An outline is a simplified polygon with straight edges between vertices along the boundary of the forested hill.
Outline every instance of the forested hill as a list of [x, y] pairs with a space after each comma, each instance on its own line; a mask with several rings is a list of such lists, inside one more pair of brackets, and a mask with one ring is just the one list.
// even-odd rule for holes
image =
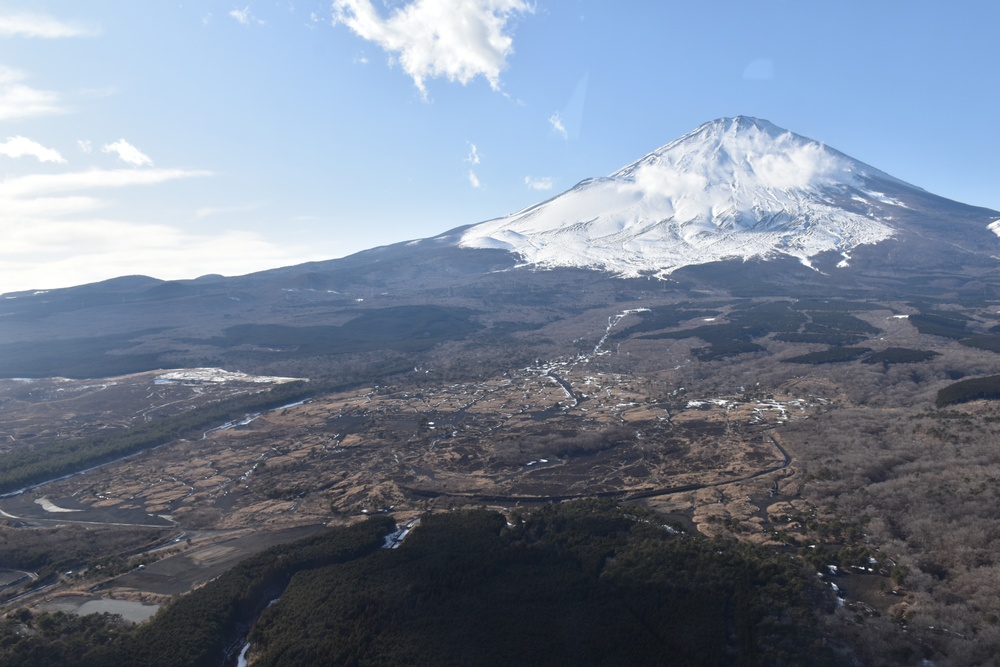
[[[242, 623], [295, 572], [279, 601], [261, 614], [250, 634], [253, 664], [258, 666], [359, 665], [758, 665], [836, 664], [832, 650], [819, 639], [815, 617], [831, 601], [800, 564], [774, 551], [734, 542], [687, 536], [662, 525], [653, 514], [603, 501], [576, 501], [507, 517], [489, 510], [475, 510], [428, 516], [398, 550], [376, 548], [392, 524], [385, 517], [297, 544], [282, 546], [253, 558], [208, 585], [177, 600], [148, 623], [129, 633], [106, 618], [104, 630], [93, 620], [80, 630], [61, 615], [7, 620], [0, 656], [4, 665], [68, 664], [125, 667], [129, 665], [216, 665]], [[45, 634], [61, 624], [66, 634], [58, 640]], [[49, 663], [33, 661], [43, 646]], [[15, 627], [32, 627], [36, 634], [16, 634]]]

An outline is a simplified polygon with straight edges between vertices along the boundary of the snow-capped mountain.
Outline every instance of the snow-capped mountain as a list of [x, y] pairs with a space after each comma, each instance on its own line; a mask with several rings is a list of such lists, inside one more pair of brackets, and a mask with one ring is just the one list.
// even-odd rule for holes
[[563, 194], [509, 216], [474, 225], [465, 231], [458, 245], [466, 248], [501, 248], [517, 254], [524, 263], [537, 266], [597, 268], [623, 276], [666, 275], [681, 267], [723, 260], [792, 256], [807, 265], [819, 253], [833, 251], [843, 256], [839, 266], [847, 266], [853, 249], [887, 240], [898, 232], [893, 220], [908, 209], [907, 195], [928, 196], [926, 192], [813, 140], [778, 127], [764, 120], [741, 116], [711, 121], [609, 176], [585, 180]]
[[[536, 343], [544, 356], [578, 349], [581, 333], [603, 330], [610, 308], [648, 308], [708, 294], [746, 304], [758, 298], [835, 299], [900, 304], [923, 311], [930, 304], [977, 304], [984, 315], [974, 331], [990, 331], [1000, 294], [1000, 212], [948, 200], [905, 183], [834, 150], [760, 120], [740, 117], [711, 122], [608, 177], [585, 181], [557, 197], [507, 217], [446, 231], [436, 236], [373, 248], [349, 256], [233, 277], [213, 276], [170, 282], [135, 275], [60, 290], [14, 293], [0, 299], [0, 377], [70, 376], [91, 377], [194, 365], [254, 369], [259, 375], [300, 377], [306, 367], [353, 369], [370, 357], [392, 370], [404, 359], [448, 340], [457, 367], [474, 374], [484, 349], [498, 355]], [[670, 282], [618, 279], [670, 275]]]

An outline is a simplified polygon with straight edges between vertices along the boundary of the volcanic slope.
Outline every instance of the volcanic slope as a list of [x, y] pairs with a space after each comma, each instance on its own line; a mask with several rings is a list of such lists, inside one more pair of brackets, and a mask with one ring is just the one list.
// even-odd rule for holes
[[[662, 277], [682, 267], [732, 259], [774, 258], [785, 254], [810, 267], [812, 258], [829, 251], [840, 255], [839, 267], [847, 267], [854, 249], [887, 241], [903, 228], [896, 219], [921, 207], [929, 194], [831, 148], [760, 119], [740, 116], [711, 121], [605, 178], [587, 179], [559, 196], [512, 215], [473, 226], [462, 234], [460, 245], [472, 248], [502, 248], [518, 254], [525, 263], [538, 266], [596, 268], [629, 277], [652, 274]], [[981, 238], [995, 242], [985, 227], [993, 220], [987, 215], [980, 226]]]

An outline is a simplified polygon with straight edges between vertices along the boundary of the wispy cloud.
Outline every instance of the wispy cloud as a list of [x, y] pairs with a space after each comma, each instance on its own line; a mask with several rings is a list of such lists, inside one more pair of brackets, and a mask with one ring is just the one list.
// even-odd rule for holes
[[255, 25], [259, 25], [264, 26], [266, 22], [254, 16], [250, 10], [250, 6], [247, 6], [242, 9], [234, 9], [228, 12], [228, 15], [242, 25], [246, 26]]
[[0, 144], [0, 155], [14, 158], [18, 158], [27, 156], [34, 157], [42, 162], [66, 163], [66, 161], [58, 151], [54, 149], [46, 147], [32, 140], [22, 136], [9, 137], [6, 142]]
[[0, 14], [0, 36], [11, 36], [53, 38], [62, 38], [88, 36], [94, 36], [99, 32], [95, 27], [77, 23], [62, 21], [44, 14], [30, 13], [12, 13], [8, 14]]
[[510, 34], [510, 24], [515, 16], [534, 12], [534, 7], [525, 0], [415, 0], [393, 10], [387, 19], [381, 16], [370, 0], [333, 0], [333, 23], [345, 25], [363, 39], [376, 43], [390, 55], [412, 79], [423, 96], [427, 98], [426, 79], [440, 77], [465, 85], [478, 76], [483, 76], [495, 92], [500, 90], [500, 75], [513, 51], [513, 39]]
[[208, 176], [211, 172], [203, 170], [165, 169], [133, 170], [129, 169], [93, 169], [57, 174], [33, 174], [0, 181], [0, 200], [4, 200], [3, 205], [8, 204], [10, 199], [46, 195], [63, 192], [70, 192], [100, 188], [115, 188], [139, 185], [151, 185], [184, 178]]
[[552, 128], [564, 138], [562, 139], [568, 139], [568, 132], [564, 125], [560, 114], [557, 112], [549, 117], [548, 121]]
[[[474, 165], [478, 165], [482, 162], [476, 144], [471, 142], [467, 142], [469, 149], [469, 153], [463, 161], [468, 164]], [[481, 182], [474, 170], [470, 168], [468, 172], [468, 179], [473, 188], [480, 189], [482, 186]]]
[[561, 111], [553, 113], [547, 120], [555, 132], [559, 134], [563, 139], [568, 141], [578, 139], [581, 132], [589, 78], [589, 73], [585, 73], [576, 84], [572, 95], [566, 105]]
[[[316, 259], [317, 250], [274, 243], [259, 234], [227, 229], [222, 224], [202, 225], [196, 231], [161, 222], [162, 213], [151, 207], [127, 211], [137, 190], [148, 192], [168, 188], [180, 188], [179, 182], [211, 176], [209, 170], [156, 168], [151, 157], [123, 138], [109, 143], [80, 138], [72, 155], [64, 156], [46, 137], [17, 135], [11, 130], [0, 136], [0, 160], [7, 164], [0, 174], [0, 292], [66, 286], [140, 272], [163, 278], [184, 278], [212, 272], [239, 273]], [[69, 111], [64, 94], [42, 89], [25, 71], [0, 64], [0, 126], [10, 119], [29, 119]], [[32, 38], [81, 37], [98, 33], [89, 26], [61, 21], [39, 14], [16, 14], [0, 9], [0, 40]], [[93, 161], [98, 148], [111, 157], [96, 156], [98, 162], [120, 161], [116, 168], [61, 167], [67, 162]], [[108, 93], [78, 89], [73, 94], [75, 100]], [[86, 137], [91, 130], [81, 126], [77, 137]]]
[[523, 179], [526, 185], [529, 189], [543, 191], [551, 190], [554, 186], [554, 181], [552, 177], [535, 177], [527, 176]]
[[239, 274], [321, 258], [310, 248], [278, 246], [255, 233], [235, 230], [207, 233], [192, 233], [171, 226], [102, 218], [83, 220], [56, 220], [43, 224], [3, 224], [5, 243], [0, 248], [0, 293], [77, 285], [124, 275], [144, 274], [163, 279], [182, 279], [210, 273]]
[[250, 25], [249, 11], [249, 7], [247, 7], [242, 10], [238, 9], [234, 9], [229, 12], [228, 15], [233, 18], [242, 25]]
[[117, 154], [120, 159], [128, 164], [135, 166], [153, 166], [153, 160], [124, 139], [120, 139], [117, 141], [103, 146], [101, 152]]
[[465, 162], [472, 164], [480, 164], [481, 159], [480, 158], [476, 144], [468, 142], [469, 150], [469, 155], [465, 158]]
[[58, 94], [52, 91], [39, 90], [22, 83], [28, 77], [23, 71], [0, 65], [0, 120], [32, 117], [62, 113], [66, 110], [60, 105], [60, 98]]
[[[226, 230], [198, 235], [175, 227], [142, 221], [114, 219], [98, 215], [99, 211], [110, 209], [115, 202], [97, 195], [100, 190], [157, 185], [171, 181], [208, 176], [208, 171], [154, 168], [139, 170], [126, 168], [117, 170], [95, 169], [55, 174], [34, 174], [0, 181], [0, 232], [5, 240], [0, 246], [0, 292], [70, 285], [135, 273], [151, 274], [164, 278], [190, 277], [210, 272], [241, 272], [280, 265], [287, 260], [302, 260], [310, 254], [304, 249], [280, 249], [255, 234]], [[247, 265], [235, 260], [242, 256], [250, 260]]]
[[204, 207], [200, 208], [195, 211], [195, 217], [199, 219], [219, 215], [224, 215], [232, 213], [241, 213], [259, 209], [263, 204], [258, 203], [250, 204], [221, 207]]

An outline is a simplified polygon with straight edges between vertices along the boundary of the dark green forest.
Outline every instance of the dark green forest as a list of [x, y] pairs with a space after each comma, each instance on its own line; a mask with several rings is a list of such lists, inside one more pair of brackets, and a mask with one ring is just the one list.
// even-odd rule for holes
[[[621, 336], [643, 334], [639, 337], [647, 340], [698, 338], [709, 344], [692, 351], [700, 361], [711, 361], [764, 350], [756, 341], [773, 335], [774, 339], [787, 342], [825, 344], [835, 346], [851, 346], [879, 333], [879, 329], [849, 313], [873, 309], [872, 305], [848, 301], [826, 301], [804, 300], [794, 302], [780, 300], [739, 304], [721, 321], [673, 331], [659, 330], [678, 326], [684, 320], [719, 314], [705, 310], [696, 310], [679, 306], [659, 307], [648, 312], [638, 313], [642, 321], [622, 331]], [[850, 360], [862, 354], [849, 347], [836, 347], [829, 351], [829, 359], [821, 352], [817, 360], [804, 360], [797, 363], [827, 363]]]
[[991, 376], [966, 379], [947, 386], [938, 391], [936, 404], [939, 408], [975, 400], [984, 399], [996, 400], [1000, 398], [1000, 374]]
[[12, 666], [70, 664], [98, 667], [140, 665], [219, 665], [226, 650], [237, 651], [255, 616], [250, 636], [257, 665], [607, 665], [819, 665], [835, 663], [833, 652], [819, 638], [816, 615], [833, 603], [802, 563], [785, 554], [740, 543], [686, 535], [663, 524], [655, 514], [607, 501], [589, 500], [548, 506], [508, 516], [485, 509], [427, 516], [398, 549], [379, 549], [394, 523], [388, 515], [264, 552], [162, 609], [151, 621], [132, 630], [110, 615], [79, 618], [58, 614], [11, 613], [0, 628], [0, 663]]

